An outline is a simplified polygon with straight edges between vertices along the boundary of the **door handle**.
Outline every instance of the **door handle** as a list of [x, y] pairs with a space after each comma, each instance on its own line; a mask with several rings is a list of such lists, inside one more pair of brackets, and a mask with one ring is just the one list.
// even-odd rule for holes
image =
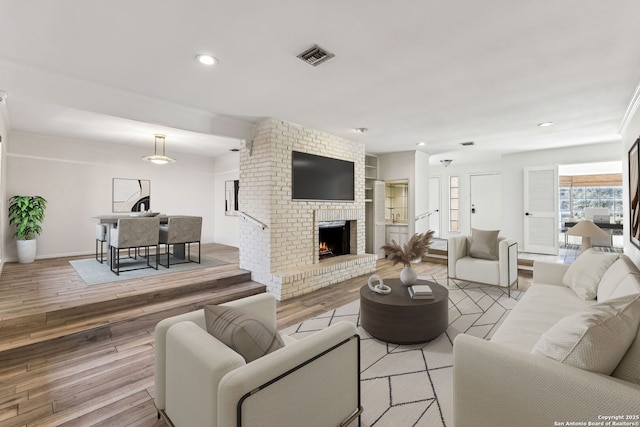
[[531, 216], [533, 215], [528, 212], [526, 212], [525, 215], [527, 216]]

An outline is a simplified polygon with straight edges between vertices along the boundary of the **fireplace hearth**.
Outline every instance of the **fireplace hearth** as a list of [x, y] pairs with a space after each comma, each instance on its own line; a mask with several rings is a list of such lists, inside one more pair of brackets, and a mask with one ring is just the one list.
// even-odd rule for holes
[[319, 245], [318, 249], [319, 253], [319, 259], [323, 259], [343, 255], [350, 253], [350, 221], [327, 221], [318, 223], [319, 239]]

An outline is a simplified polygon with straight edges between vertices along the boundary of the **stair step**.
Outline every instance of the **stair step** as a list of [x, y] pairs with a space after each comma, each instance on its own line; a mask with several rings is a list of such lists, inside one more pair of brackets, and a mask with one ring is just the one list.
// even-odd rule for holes
[[14, 318], [2, 323], [2, 333], [0, 339], [0, 352], [8, 350], [45, 342], [54, 339], [81, 334], [87, 334], [87, 339], [96, 334], [98, 329], [141, 327], [153, 326], [157, 321], [170, 316], [198, 309], [207, 304], [216, 304], [267, 291], [265, 286], [250, 280], [250, 273], [236, 268], [223, 274], [203, 274], [202, 280], [185, 284], [183, 280], [177, 279], [171, 284], [166, 283], [166, 274], [162, 279], [160, 286], [152, 285], [145, 291], [141, 289], [132, 290], [120, 295], [99, 301], [94, 300], [78, 306], [57, 308], [41, 313], [29, 315], [24, 318]]

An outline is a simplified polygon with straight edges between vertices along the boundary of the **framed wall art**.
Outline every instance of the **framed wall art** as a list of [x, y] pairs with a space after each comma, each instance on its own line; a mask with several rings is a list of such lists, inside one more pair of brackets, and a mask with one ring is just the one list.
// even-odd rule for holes
[[136, 179], [113, 178], [112, 206], [113, 213], [136, 212], [141, 212], [150, 210], [150, 180]]
[[640, 160], [639, 156], [640, 148], [639, 150], [640, 138], [638, 138], [631, 147], [628, 154], [629, 170], [629, 211], [630, 239], [632, 244], [639, 248], [640, 248], [640, 190], [639, 179], [640, 181], [639, 168]]
[[237, 216], [238, 206], [239, 180], [230, 180], [225, 182], [225, 215], [230, 216]]

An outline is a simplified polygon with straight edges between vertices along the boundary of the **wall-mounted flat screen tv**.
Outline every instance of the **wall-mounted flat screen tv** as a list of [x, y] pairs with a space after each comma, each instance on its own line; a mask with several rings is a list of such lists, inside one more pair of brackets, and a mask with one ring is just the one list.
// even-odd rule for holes
[[299, 200], [354, 201], [354, 162], [342, 160], [295, 151], [292, 151], [292, 200]]

